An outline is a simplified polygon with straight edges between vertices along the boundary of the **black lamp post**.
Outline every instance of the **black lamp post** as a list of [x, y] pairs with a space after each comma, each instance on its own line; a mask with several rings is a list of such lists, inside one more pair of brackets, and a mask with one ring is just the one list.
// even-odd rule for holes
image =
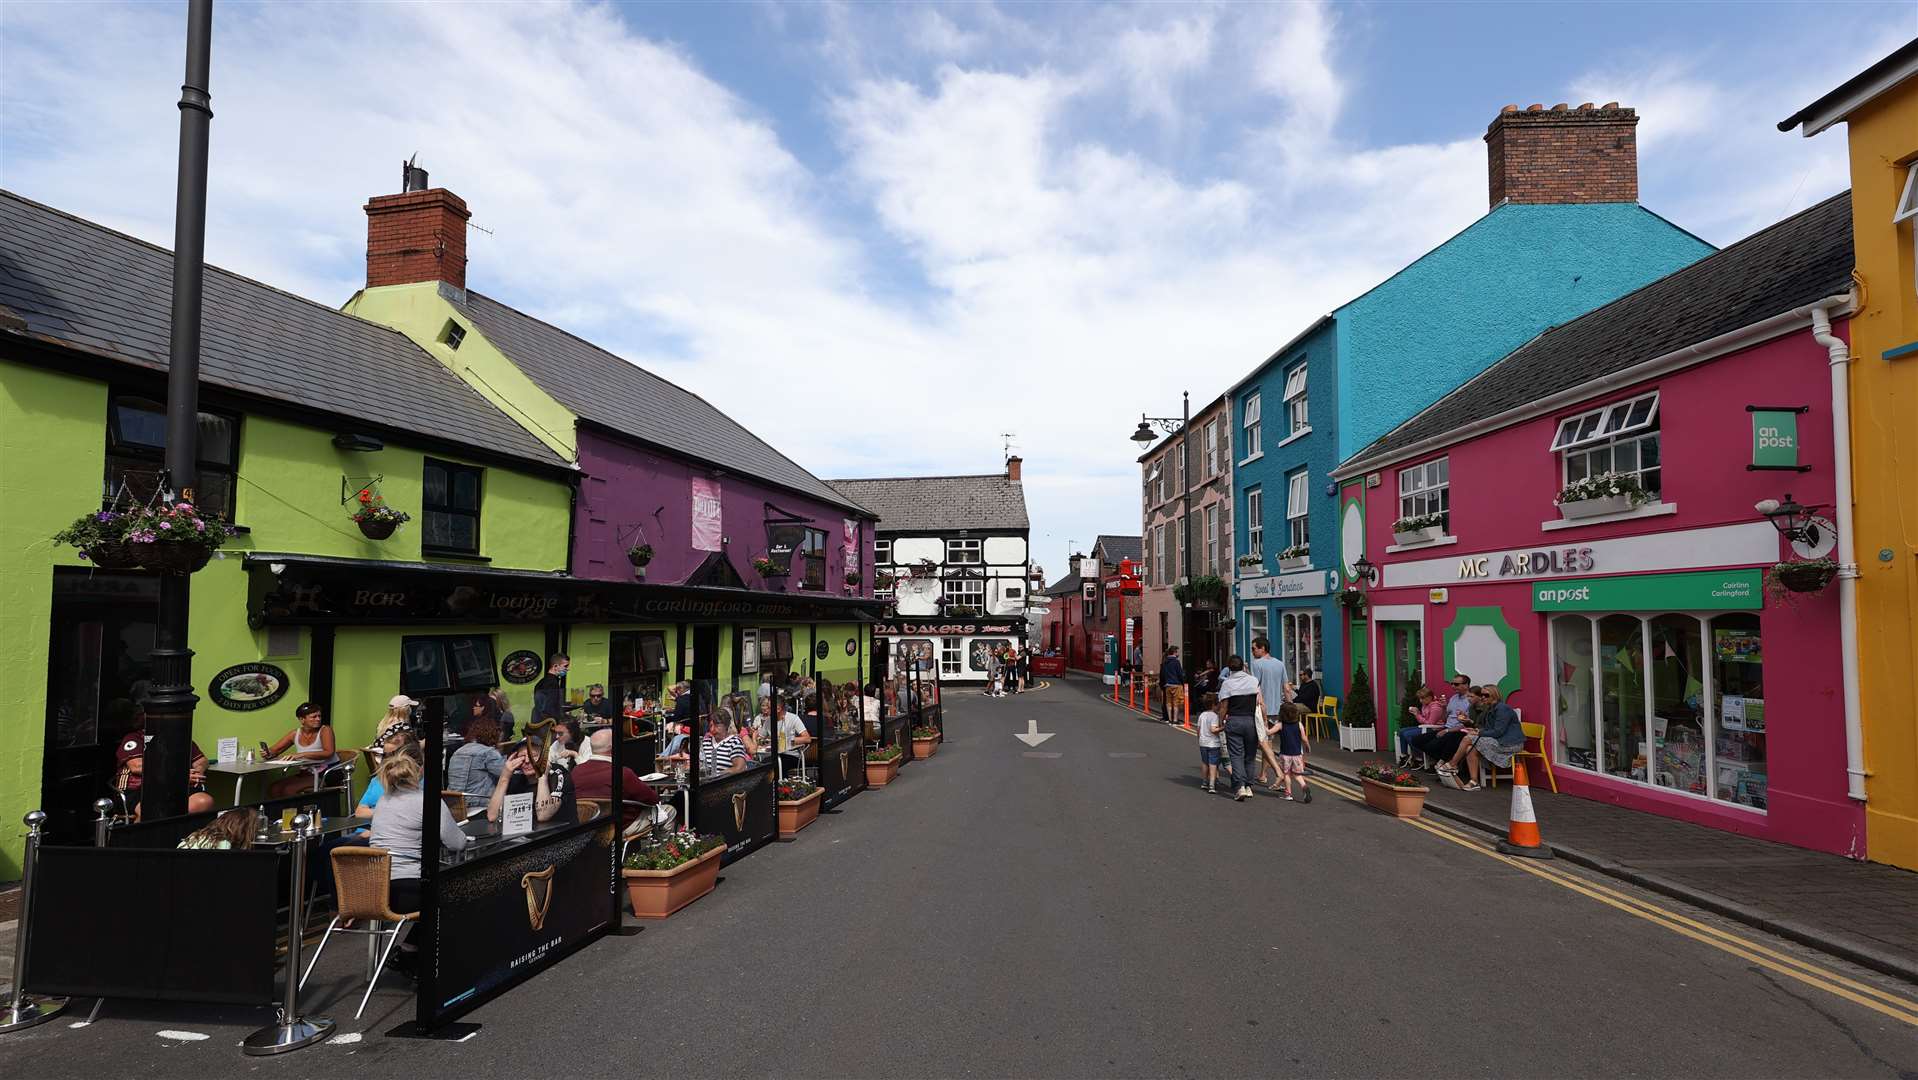
[[1766, 517], [1778, 532], [1788, 540], [1811, 547], [1819, 545], [1820, 528], [1814, 515], [1817, 508], [1800, 504], [1787, 492], [1782, 502], [1772, 499], [1761, 500], [1753, 506], [1762, 516]]
[[[190, 0], [184, 85], [179, 103], [180, 120], [167, 403], [164, 494], [168, 501], [197, 503], [198, 399], [209, 131], [211, 117], [209, 85], [212, 0]], [[154, 685], [146, 706], [147, 733], [152, 736], [145, 753], [143, 805], [147, 819], [185, 814], [193, 712], [197, 700], [192, 687], [192, 650], [187, 646], [191, 577], [183, 572], [161, 574], [156, 645], [150, 653]]]
[[[1190, 412], [1189, 391], [1182, 393], [1182, 413], [1180, 418], [1155, 418], [1142, 415], [1139, 425], [1130, 438], [1143, 449], [1151, 445], [1158, 437], [1154, 430], [1167, 435], [1176, 434], [1180, 435], [1181, 473], [1181, 545], [1180, 558], [1173, 571], [1177, 584], [1189, 586], [1189, 576], [1185, 571], [1191, 560], [1190, 452], [1189, 441]], [[1190, 645], [1187, 636], [1190, 629], [1190, 599], [1180, 601], [1181, 625], [1181, 645]], [[1141, 638], [1145, 621], [1141, 617]]]

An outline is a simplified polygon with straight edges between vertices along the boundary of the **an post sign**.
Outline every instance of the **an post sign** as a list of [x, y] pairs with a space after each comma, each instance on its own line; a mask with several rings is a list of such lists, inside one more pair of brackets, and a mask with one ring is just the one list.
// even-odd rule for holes
[[1762, 606], [1762, 571], [1755, 569], [1732, 570], [1583, 579], [1559, 579], [1532, 584], [1533, 607], [1534, 611], [1587, 611], [1618, 612], [1662, 610], [1759, 610]]
[[1799, 464], [1799, 439], [1797, 422], [1799, 414], [1809, 410], [1804, 407], [1769, 407], [1747, 406], [1752, 422], [1752, 455], [1750, 470], [1806, 471], [1807, 467]]

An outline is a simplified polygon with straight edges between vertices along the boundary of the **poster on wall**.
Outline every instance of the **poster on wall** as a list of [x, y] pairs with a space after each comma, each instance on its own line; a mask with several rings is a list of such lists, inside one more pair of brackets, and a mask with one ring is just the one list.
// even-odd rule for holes
[[692, 545], [695, 550], [713, 552], [721, 551], [723, 538], [720, 482], [695, 476], [691, 481]]
[[545, 671], [538, 654], [530, 650], [518, 650], [508, 654], [501, 663], [501, 677], [510, 684], [523, 685], [537, 681]]
[[1714, 642], [1716, 655], [1719, 660], [1729, 662], [1762, 663], [1762, 642], [1760, 633], [1756, 630], [1714, 628]]
[[856, 571], [861, 563], [858, 552], [858, 523], [851, 519], [842, 519], [843, 531], [843, 556], [844, 566], [850, 571]]
[[245, 663], [226, 668], [214, 676], [209, 687], [209, 696], [218, 707], [233, 711], [251, 711], [265, 708], [279, 701], [287, 691], [289, 680], [284, 670], [275, 665], [264, 663]]

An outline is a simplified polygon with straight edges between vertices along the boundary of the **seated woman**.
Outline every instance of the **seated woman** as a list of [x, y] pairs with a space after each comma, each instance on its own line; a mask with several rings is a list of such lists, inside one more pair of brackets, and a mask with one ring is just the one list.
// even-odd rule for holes
[[333, 731], [319, 706], [307, 701], [295, 709], [299, 725], [268, 748], [268, 758], [275, 758], [285, 753], [288, 760], [300, 760], [308, 767], [276, 781], [269, 788], [271, 798], [283, 798], [318, 789], [324, 772], [338, 762]]
[[[1428, 771], [1448, 772], [1447, 765], [1457, 753], [1470, 730], [1465, 713], [1447, 712], [1442, 729], [1426, 731], [1413, 737], [1408, 744], [1415, 761], [1422, 757], [1433, 763], [1427, 767]], [[1471, 711], [1474, 715], [1480, 711], [1481, 687], [1471, 686], [1463, 694], [1471, 704]]]
[[[429, 805], [437, 812], [437, 827], [442, 851], [462, 851], [470, 842], [440, 798], [427, 799], [421, 788], [422, 767], [419, 760], [409, 753], [388, 754], [381, 764], [377, 777], [385, 790], [372, 817], [371, 846], [387, 850], [391, 855], [389, 904], [394, 912], [412, 912], [420, 909], [420, 862], [423, 830]], [[418, 930], [417, 922], [408, 932], [396, 962], [400, 970], [410, 972], [416, 947], [411, 939]]]
[[500, 736], [500, 725], [490, 714], [474, 717], [468, 727], [466, 740], [451, 756], [447, 770], [445, 790], [463, 793], [470, 805], [476, 806], [482, 801], [490, 798], [504, 768], [504, 758], [497, 749]]
[[[135, 730], [124, 736], [116, 753], [116, 771], [113, 787], [120, 797], [126, 813], [135, 821], [141, 820], [144, 773], [145, 737], [142, 730]], [[194, 741], [189, 748], [188, 793], [186, 811], [190, 814], [209, 812], [216, 804], [206, 785], [208, 759]]]
[[539, 825], [563, 825], [576, 823], [578, 819], [576, 792], [568, 770], [560, 766], [550, 752], [543, 769], [532, 746], [523, 743], [505, 758], [504, 768], [490, 796], [486, 811], [488, 822], [502, 821], [505, 797], [509, 795], [533, 793], [533, 821]]
[[1427, 732], [1441, 730], [1444, 720], [1444, 703], [1439, 701], [1428, 687], [1420, 687], [1416, 692], [1418, 707], [1406, 709], [1410, 724], [1398, 730], [1399, 766], [1411, 766], [1417, 756], [1413, 753], [1412, 744], [1415, 737]]
[[181, 849], [227, 850], [232, 849], [246, 850], [251, 848], [260, 820], [258, 811], [250, 807], [240, 807], [223, 812], [212, 822], [184, 838], [176, 846]]
[[700, 771], [702, 776], [716, 776], [743, 771], [749, 762], [749, 755], [745, 744], [733, 730], [733, 722], [729, 710], [721, 709], [710, 720], [706, 734], [700, 741]]

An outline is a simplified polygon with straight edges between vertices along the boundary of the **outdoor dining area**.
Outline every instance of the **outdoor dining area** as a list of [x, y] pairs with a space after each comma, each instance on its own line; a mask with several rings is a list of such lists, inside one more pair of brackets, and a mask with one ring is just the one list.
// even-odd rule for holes
[[[328, 1013], [408, 996], [412, 1006], [389, 1037], [460, 1038], [477, 1027], [460, 1018], [604, 936], [629, 934], [627, 919], [663, 919], [712, 890], [718, 869], [772, 843], [794, 841], [821, 813], [892, 779], [902, 764], [931, 753], [944, 731], [938, 671], [926, 664], [867, 681], [857, 656], [817, 658], [805, 675], [783, 662], [726, 681], [696, 678], [610, 699], [597, 686], [567, 696], [503, 738], [497, 721], [451, 686], [408, 685], [396, 700], [416, 703], [366, 747], [342, 749], [322, 766], [222, 747], [221, 761], [198, 763], [214, 784], [234, 777], [233, 807], [138, 820], [121, 800], [100, 799], [90, 843], [48, 841], [41, 812], [31, 814], [12, 997], [0, 1000], [0, 1035], [61, 1015], [73, 999], [92, 999], [92, 1017], [113, 1012], [112, 999], [261, 1007], [271, 1019], [242, 1044], [246, 1055], [278, 1054], [320, 1042], [339, 1029]], [[317, 783], [305, 791], [274, 798], [270, 779], [305, 767]], [[130, 892], [143, 897], [145, 918], [116, 918]], [[356, 772], [370, 789], [354, 800]]]

